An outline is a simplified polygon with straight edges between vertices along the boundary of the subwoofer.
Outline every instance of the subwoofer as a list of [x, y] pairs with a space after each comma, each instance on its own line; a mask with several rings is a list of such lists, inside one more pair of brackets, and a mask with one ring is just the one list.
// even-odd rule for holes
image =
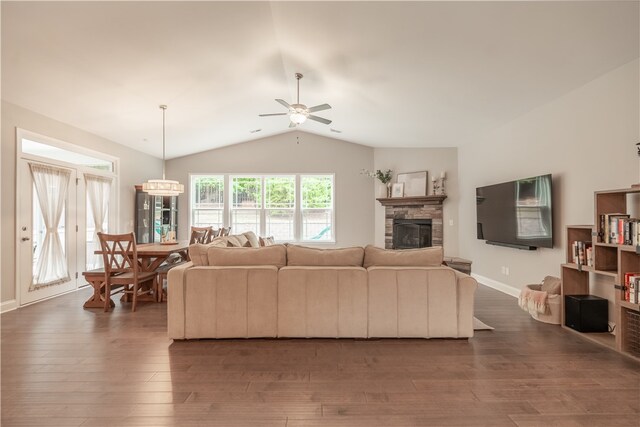
[[565, 295], [565, 325], [580, 332], [608, 332], [608, 300], [592, 295]]

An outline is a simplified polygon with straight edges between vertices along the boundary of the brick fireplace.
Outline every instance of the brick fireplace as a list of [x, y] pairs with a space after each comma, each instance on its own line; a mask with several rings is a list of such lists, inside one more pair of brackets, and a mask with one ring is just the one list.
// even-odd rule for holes
[[[392, 249], [432, 246], [443, 246], [443, 202], [446, 196], [423, 196], [421, 197], [384, 198], [377, 199], [385, 208], [385, 248]], [[403, 233], [403, 236], [394, 235], [394, 231]]]

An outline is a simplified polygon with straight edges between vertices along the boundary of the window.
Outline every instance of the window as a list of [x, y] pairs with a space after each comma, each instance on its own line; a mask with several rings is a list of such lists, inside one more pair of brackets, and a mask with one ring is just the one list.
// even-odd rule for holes
[[265, 235], [272, 236], [278, 241], [295, 241], [295, 176], [272, 176], [265, 178]]
[[192, 202], [191, 209], [191, 225], [196, 227], [211, 226], [215, 229], [223, 227], [224, 223], [224, 176], [193, 176], [191, 182], [191, 198]]
[[306, 176], [301, 176], [302, 200], [301, 212], [302, 224], [302, 241], [334, 241], [333, 220], [333, 177], [328, 175], [308, 175]]
[[106, 160], [66, 149], [52, 145], [31, 140], [26, 138], [21, 138], [21, 148], [23, 153], [30, 154], [51, 159], [88, 167], [110, 172], [114, 172], [114, 162], [110, 160]]
[[[191, 175], [191, 226], [212, 226], [216, 228], [230, 226], [233, 234], [251, 231], [261, 236], [272, 236], [278, 241], [335, 242], [334, 219], [334, 175], [323, 174], [305, 175]], [[229, 189], [225, 196], [224, 190], [225, 185]]]
[[230, 225], [233, 233], [240, 233], [248, 231], [253, 231], [257, 236], [261, 234], [260, 226], [261, 222], [262, 198], [262, 178], [258, 177], [231, 177], [232, 192], [231, 215], [231, 220]]

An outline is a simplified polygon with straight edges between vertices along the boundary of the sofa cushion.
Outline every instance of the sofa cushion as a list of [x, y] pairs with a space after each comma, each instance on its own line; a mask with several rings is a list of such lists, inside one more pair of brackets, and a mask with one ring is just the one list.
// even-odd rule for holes
[[218, 237], [213, 239], [210, 243], [206, 244], [202, 244], [198, 243], [190, 245], [188, 250], [190, 258], [194, 266], [205, 266], [209, 265], [208, 260], [207, 251], [209, 247], [227, 247], [227, 241], [225, 237]]
[[280, 268], [285, 266], [287, 254], [286, 249], [284, 245], [274, 245], [269, 247], [255, 248], [233, 247], [222, 248], [216, 247], [210, 247], [207, 252], [209, 265], [214, 266], [251, 266], [268, 265]]
[[561, 279], [551, 276], [546, 276], [543, 280], [541, 290], [546, 292], [550, 295], [556, 295], [561, 293]]
[[364, 249], [361, 247], [355, 247], [335, 249], [322, 249], [306, 247], [294, 245], [287, 245], [287, 265], [290, 266], [353, 266], [362, 267], [364, 256]]
[[422, 267], [436, 267], [442, 265], [443, 259], [443, 248], [439, 246], [433, 247], [415, 249], [395, 250], [388, 250], [369, 245], [365, 247], [364, 256], [364, 267], [367, 268], [373, 266], [399, 266]]
[[[249, 231], [242, 234], [247, 238], [249, 245], [249, 247], [260, 247], [260, 244], [258, 236], [252, 231]], [[245, 242], [244, 246], [247, 247], [247, 245]]]

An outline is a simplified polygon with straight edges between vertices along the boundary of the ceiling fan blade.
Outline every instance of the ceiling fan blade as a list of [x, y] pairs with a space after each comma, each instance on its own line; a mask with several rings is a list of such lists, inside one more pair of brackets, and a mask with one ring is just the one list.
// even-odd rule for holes
[[312, 107], [311, 107], [307, 110], [311, 113], [324, 110], [331, 109], [331, 106], [328, 104], [323, 104]]
[[289, 128], [295, 128], [297, 126], [296, 123], [292, 122], [290, 122]]
[[289, 105], [286, 101], [285, 101], [281, 99], [275, 99], [275, 101], [279, 103], [285, 107], [289, 109], [291, 109], [290, 103]]
[[288, 115], [290, 113], [270, 113], [268, 114], [259, 114], [260, 117], [275, 116], [276, 116]]
[[317, 121], [324, 124], [328, 124], [332, 123], [332, 121], [324, 118], [313, 115], [309, 115], [308, 118], [308, 119]]

